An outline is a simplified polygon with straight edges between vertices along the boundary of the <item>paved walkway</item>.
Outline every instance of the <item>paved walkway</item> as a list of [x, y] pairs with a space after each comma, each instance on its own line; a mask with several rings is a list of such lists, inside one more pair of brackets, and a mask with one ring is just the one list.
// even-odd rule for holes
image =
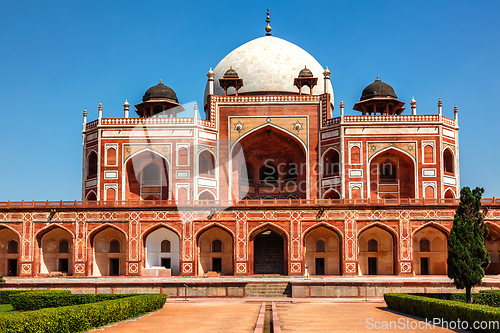
[[[277, 309], [281, 327], [283, 333], [293, 332], [308, 333], [353, 332], [424, 332], [453, 332], [452, 330], [442, 329], [438, 326], [425, 329], [425, 323], [420, 321], [419, 318], [407, 316], [388, 310], [385, 303], [308, 303], [286, 304], [277, 304]], [[392, 322], [393, 329], [385, 329], [384, 324], [389, 328]], [[420, 324], [421, 329], [418, 328]]]
[[114, 326], [99, 330], [106, 333], [158, 333], [162, 332], [197, 333], [205, 333], [209, 332], [218, 333], [252, 333], [256, 323], [261, 303], [227, 302], [222, 301], [194, 302], [187, 302], [177, 301], [175, 302], [167, 302], [163, 309], [148, 316], [141, 317], [137, 320], [118, 324]]
[[[417, 325], [423, 327], [424, 323], [415, 317], [402, 315], [388, 310], [384, 302], [355, 302], [343, 303], [338, 298], [332, 302], [318, 301], [308, 304], [306, 299], [294, 299], [292, 303], [276, 303], [281, 326], [282, 332], [319, 333], [334, 332], [372, 332], [376, 331], [409, 332], [457, 332], [451, 330], [441, 329], [440, 327], [419, 329]], [[229, 333], [253, 332], [257, 319], [260, 307], [264, 299], [257, 300], [250, 302], [239, 299], [198, 299], [194, 301], [168, 301], [162, 310], [134, 321], [121, 323], [97, 331], [108, 333], [174, 332], [185, 333], [199, 333], [214, 332]], [[390, 330], [382, 329], [384, 324], [391, 325], [391, 321], [394, 329], [398, 323], [400, 328]]]

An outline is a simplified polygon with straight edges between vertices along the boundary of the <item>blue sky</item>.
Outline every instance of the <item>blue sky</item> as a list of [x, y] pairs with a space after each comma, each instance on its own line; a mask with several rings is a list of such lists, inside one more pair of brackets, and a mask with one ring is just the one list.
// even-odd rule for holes
[[98, 103], [103, 103], [105, 117], [122, 117], [125, 98], [133, 105], [139, 103], [145, 91], [160, 80], [174, 89], [181, 103], [196, 101], [201, 105], [206, 81], [205, 73], [233, 49], [264, 34], [266, 8], [270, 6], [273, 35], [299, 45], [331, 70], [337, 115], [340, 99], [346, 104], [346, 114], [356, 114], [351, 107], [358, 101], [364, 87], [375, 80], [377, 75], [392, 86], [409, 111], [409, 101], [415, 96], [418, 114], [437, 114], [437, 99], [442, 98], [444, 116], [452, 117], [455, 103], [459, 109], [461, 186], [485, 187], [485, 197], [500, 197], [500, 133], [500, 109], [497, 101], [500, 94], [500, 1], [425, 1], [172, 1], [0, 1], [0, 139], [2, 150], [0, 162], [0, 200], [77, 200], [81, 199], [82, 111], [87, 108], [90, 121], [96, 119]]

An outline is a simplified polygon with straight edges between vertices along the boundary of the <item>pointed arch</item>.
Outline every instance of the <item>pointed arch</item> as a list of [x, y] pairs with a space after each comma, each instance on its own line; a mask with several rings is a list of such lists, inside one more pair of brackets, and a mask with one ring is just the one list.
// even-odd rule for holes
[[[394, 275], [396, 274], [398, 258], [398, 239], [396, 231], [389, 227], [379, 222], [375, 222], [368, 225], [359, 230], [357, 234], [358, 248], [358, 266], [362, 275]], [[374, 245], [377, 244], [376, 253]]]
[[[321, 174], [323, 177], [340, 173], [341, 165], [341, 155], [339, 150], [333, 147], [330, 147], [322, 154], [321, 159]], [[331, 160], [332, 167], [327, 166], [326, 161], [327, 163], [326, 159], [330, 153], [331, 152], [332, 152], [336, 155], [331, 156], [332, 162]]]
[[170, 170], [171, 166], [170, 161], [168, 157], [164, 155], [157, 151], [150, 148], [144, 148], [140, 150], [135, 152], [128, 157], [123, 161], [123, 165], [127, 165], [126, 164], [128, 161], [136, 156], [145, 152], [149, 152], [149, 153], [157, 155], [161, 158], [166, 160]]
[[276, 232], [281, 235], [284, 239], [287, 244], [288, 242], [289, 236], [287, 231], [283, 228], [278, 225], [273, 223], [274, 222], [266, 222], [265, 224], [258, 226], [254, 227], [248, 234], [248, 240], [251, 241], [254, 239], [256, 235], [266, 230], [266, 229], [270, 229]]
[[392, 228], [382, 223], [378, 222], [374, 222], [368, 225], [367, 225], [359, 230], [358, 231], [357, 236], [359, 237], [360, 234], [364, 231], [373, 227], [379, 227], [389, 232], [396, 240], [398, 239], [398, 235], [396, 231]]
[[450, 147], [445, 147], [442, 152], [443, 166], [444, 173], [449, 173], [447, 174], [455, 175], [455, 154]]
[[[53, 224], [40, 229], [35, 235], [36, 242], [37, 244], [35, 249], [36, 255], [38, 258], [35, 270], [36, 271], [42, 274], [49, 274], [54, 272], [58, 272], [58, 274], [72, 274], [73, 270], [73, 255], [75, 239], [74, 233], [70, 230], [62, 225], [58, 224]], [[63, 244], [61, 243], [66, 243], [66, 248], [62, 248]]]
[[[126, 184], [125, 188], [129, 200], [147, 200], [151, 199], [158, 200], [171, 200], [172, 192], [171, 186], [172, 182], [172, 167], [170, 159], [161, 153], [150, 148], [144, 148], [130, 155], [123, 163], [122, 167], [126, 176]], [[146, 168], [152, 164], [156, 165], [159, 164], [159, 179], [157, 184], [147, 184], [141, 178], [144, 174]]]
[[87, 161], [86, 166], [86, 178], [92, 178], [97, 176], [98, 170], [98, 163], [99, 159], [97, 151], [93, 149], [92, 149], [88, 152], [86, 160]]
[[[213, 192], [207, 189], [206, 189], [202, 191], [198, 194], [198, 200], [217, 200], [217, 199]], [[208, 197], [210, 195], [214, 198], [208, 198]]]
[[[307, 198], [309, 195], [309, 189], [310, 185], [308, 181], [311, 168], [308, 162], [309, 154], [306, 144], [296, 135], [276, 125], [267, 123], [252, 129], [233, 142], [230, 149], [229, 169], [231, 172], [230, 182], [227, 195], [231, 197], [231, 189], [239, 197], [243, 197], [247, 195], [246, 191], [250, 190], [255, 193], [257, 198], [262, 198], [266, 196], [272, 196], [275, 198], [285, 198], [291, 195], [295, 195], [300, 198]], [[278, 179], [284, 182], [286, 186], [280, 187], [279, 191], [275, 191], [272, 186], [264, 183], [257, 182], [256, 178], [253, 185], [239, 176], [238, 168], [242, 163], [243, 159], [246, 165], [250, 164], [254, 170], [254, 176], [257, 177], [261, 166], [272, 161], [274, 165], [279, 167], [279, 171]], [[265, 157], [254, 152], [266, 151]], [[275, 149], [278, 145], [282, 145], [279, 152]], [[298, 186], [303, 183], [306, 186]]]
[[249, 233], [249, 248], [250, 272], [254, 274], [282, 274], [287, 275], [289, 267], [289, 239], [288, 232], [274, 223], [268, 222], [260, 226], [253, 228]]
[[300, 137], [299, 137], [294, 133], [286, 129], [271, 123], [268, 123], [258, 126], [247, 132], [234, 141], [231, 146], [231, 153], [232, 155], [233, 149], [237, 143], [253, 133], [268, 126], [278, 130], [279, 131], [283, 132], [284, 134], [292, 136], [299, 144], [303, 147], [304, 151], [307, 151], [307, 147], [306, 143], [304, 143]]
[[94, 190], [90, 190], [87, 194], [86, 197], [86, 201], [96, 201], [97, 199], [97, 195], [95, 191]]
[[217, 272], [223, 275], [230, 275], [234, 274], [234, 269], [233, 265], [234, 261], [235, 237], [234, 233], [229, 229], [221, 224], [214, 222], [198, 230], [195, 235], [196, 245], [197, 274], [202, 275], [210, 271]]
[[[323, 195], [323, 199], [341, 199], [341, 195], [340, 192], [333, 188], [329, 188]], [[334, 198], [331, 197], [333, 196]]]
[[181, 232], [180, 232], [171, 226], [163, 222], [158, 222], [160, 223], [154, 224], [155, 225], [149, 227], [142, 232], [141, 237], [143, 240], [151, 233], [163, 227], [177, 234], [178, 237], [181, 238]]
[[448, 199], [456, 199], [457, 197], [454, 190], [450, 188], [448, 188], [444, 193], [443, 198]]
[[430, 221], [432, 222], [428, 222], [420, 226], [412, 232], [412, 237], [419, 231], [427, 227], [432, 227], [436, 229], [437, 229], [445, 234], [448, 239], [450, 232], [445, 226], [444, 226], [436, 222]]
[[3, 223], [0, 223], [0, 231], [3, 227], [4, 228], [8, 229], [14, 232], [19, 238], [21, 241], [21, 233], [17, 231], [17, 230], [10, 226]]
[[71, 235], [72, 240], [76, 239], [75, 238], [75, 236], [73, 232], [68, 228], [59, 223], [55, 223], [48, 226], [46, 226], [42, 228], [35, 233], [35, 239], [37, 239], [37, 241], [40, 241], [43, 236], [54, 229], [59, 228], [67, 232]]
[[234, 232], [229, 228], [218, 222], [213, 222], [211, 223], [206, 225], [196, 231], [194, 238], [197, 240], [198, 240], [201, 234], [210, 229], [216, 227], [218, 227], [230, 233], [230, 234], [234, 241], [236, 238], [236, 236]]
[[413, 232], [411, 238], [413, 246], [413, 270], [415, 274], [422, 275], [442, 275], [446, 274], [447, 266], [448, 241], [449, 233], [443, 226], [433, 222], [429, 222], [421, 226]]
[[302, 243], [304, 254], [304, 264], [307, 269], [309, 274], [314, 275], [342, 275], [343, 251], [343, 237], [342, 232], [335, 227], [323, 222], [319, 222], [309, 227], [303, 232]]
[[115, 229], [120, 232], [124, 235], [127, 243], [128, 243], [128, 237], [127, 232], [117, 226], [114, 225], [109, 223], [105, 223], [105, 224], [100, 225], [93, 229], [89, 231], [88, 230], [88, 235], [87, 239], [89, 240], [90, 244], [91, 245], [94, 239], [95, 235], [104, 230], [108, 228], [112, 228]]
[[208, 148], [205, 148], [198, 152], [197, 158], [198, 162], [198, 175], [203, 176], [216, 176], [217, 162], [216, 156], [213, 151]]
[[[111, 276], [126, 275], [127, 270], [126, 261], [128, 250], [128, 236], [126, 232], [120, 228], [109, 223], [104, 224], [99, 226], [90, 231], [87, 238], [87, 252], [88, 258], [93, 258], [90, 272], [92, 276]], [[116, 241], [120, 244], [119, 252], [113, 251], [111, 252], [112, 241]]]
[[[382, 156], [379, 156], [387, 152], [394, 151], [393, 154], [397, 156], [396, 153], [401, 153], [405, 157], [411, 162], [406, 161], [402, 158], [403, 162], [408, 164], [409, 167], [411, 167], [413, 175], [409, 175], [407, 179], [410, 181], [410, 188], [412, 185], [408, 194], [409, 196], [414, 198], [418, 198], [418, 171], [417, 173], [418, 167], [416, 160], [416, 158], [406, 151], [397, 147], [389, 146], [377, 152], [372, 156], [368, 160], [368, 165], [370, 169], [367, 173], [367, 182], [371, 187], [367, 188], [368, 198], [370, 198], [373, 191], [374, 192], [379, 193], [379, 187], [378, 179], [374, 182], [372, 180], [373, 176], [372, 173], [373, 167], [372, 162], [377, 162], [373, 160]], [[403, 188], [400, 183], [398, 187], [398, 194], [401, 198]], [[399, 182], [401, 182], [401, 176], [398, 169], [397, 171], [398, 177]], [[374, 183], [375, 184], [376, 190], [372, 189]], [[379, 173], [377, 165], [377, 175]], [[390, 189], [387, 193], [391, 193]], [[398, 168], [402, 166], [399, 165]]]

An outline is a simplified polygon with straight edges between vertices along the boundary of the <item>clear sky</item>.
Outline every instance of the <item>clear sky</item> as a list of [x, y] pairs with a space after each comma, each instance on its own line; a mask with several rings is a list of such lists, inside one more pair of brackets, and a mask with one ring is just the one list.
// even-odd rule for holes
[[498, 103], [500, 92], [500, 1], [419, 0], [415, 1], [197, 1], [48, 1], [0, 0], [0, 139], [2, 152], [0, 162], [0, 200], [81, 200], [82, 128], [82, 111], [86, 107], [91, 121], [97, 118], [97, 106], [103, 103], [103, 117], [122, 117], [125, 98], [133, 105], [139, 103], [145, 91], [160, 81], [173, 88], [182, 104], [197, 101], [201, 106], [206, 82], [205, 73], [233, 49], [264, 34], [266, 7], [270, 8], [273, 35], [289, 41], [303, 48], [331, 70], [337, 116], [339, 101], [344, 100], [347, 114], [357, 114], [351, 107], [358, 101], [364, 87], [374, 81], [377, 75], [385, 82], [393, 86], [400, 100], [406, 102], [406, 115], [410, 112], [409, 101], [415, 96], [418, 114], [437, 114], [437, 100], [442, 98], [444, 115], [452, 118], [454, 104], [459, 107], [461, 186], [485, 187], [485, 197], [500, 197], [500, 110]]

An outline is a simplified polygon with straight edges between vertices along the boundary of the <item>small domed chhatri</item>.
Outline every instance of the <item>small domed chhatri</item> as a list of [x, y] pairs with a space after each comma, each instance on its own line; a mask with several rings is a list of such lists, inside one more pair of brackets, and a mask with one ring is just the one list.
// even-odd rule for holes
[[393, 88], [388, 84], [381, 81], [377, 75], [377, 80], [364, 88], [359, 102], [354, 105], [353, 109], [361, 112], [365, 115], [374, 115], [378, 114], [383, 115], [400, 115], [404, 110], [403, 105], [406, 103], [397, 100], [397, 96]]
[[239, 78], [238, 74], [231, 66], [231, 68], [227, 70], [223, 76], [224, 79], [233, 78], [237, 78], [235, 79]]
[[142, 100], [145, 102], [151, 100], [169, 100], [178, 103], [178, 100], [176, 94], [173, 89], [163, 84], [160, 79], [160, 83], [148, 89], [145, 93]]
[[398, 99], [397, 98], [397, 96], [392, 87], [388, 84], [381, 81], [377, 75], [377, 79], [363, 90], [362, 95], [360, 99], [361, 101], [375, 97], [390, 97]]
[[174, 90], [163, 84], [160, 79], [159, 84], [149, 88], [145, 93], [142, 100], [143, 102], [135, 105], [138, 116], [142, 118], [151, 117], [166, 112], [166, 116], [178, 116], [176, 114], [185, 110], [179, 104], [177, 96]]
[[313, 77], [313, 73], [306, 67], [300, 71], [298, 77], [300, 78], [309, 77]]

